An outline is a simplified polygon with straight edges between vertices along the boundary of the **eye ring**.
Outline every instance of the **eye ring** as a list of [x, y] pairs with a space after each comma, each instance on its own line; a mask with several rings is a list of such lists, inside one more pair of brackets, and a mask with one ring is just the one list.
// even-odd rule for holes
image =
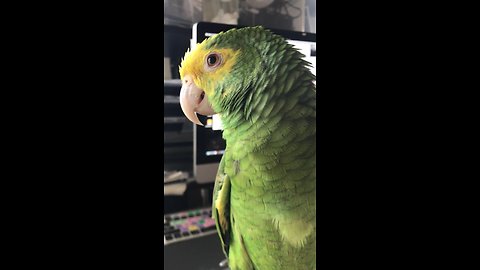
[[210, 70], [216, 68], [222, 63], [222, 59], [221, 55], [215, 52], [208, 54], [205, 59], [205, 66], [207, 70]]

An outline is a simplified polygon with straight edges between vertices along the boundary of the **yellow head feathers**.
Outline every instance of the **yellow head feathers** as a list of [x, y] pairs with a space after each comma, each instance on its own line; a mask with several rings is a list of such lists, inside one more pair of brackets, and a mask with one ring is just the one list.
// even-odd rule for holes
[[[236, 62], [239, 51], [228, 48], [207, 48], [207, 43], [211, 42], [216, 37], [214, 36], [210, 38], [197, 45], [192, 51], [188, 50], [183, 59], [179, 70], [181, 80], [184, 76], [188, 75], [192, 76], [194, 83], [208, 95], [209, 95], [213, 92], [215, 84], [222, 80], [231, 70], [233, 66]], [[213, 53], [221, 55], [221, 62], [219, 66], [213, 69], [209, 69], [206, 64], [207, 57]]]

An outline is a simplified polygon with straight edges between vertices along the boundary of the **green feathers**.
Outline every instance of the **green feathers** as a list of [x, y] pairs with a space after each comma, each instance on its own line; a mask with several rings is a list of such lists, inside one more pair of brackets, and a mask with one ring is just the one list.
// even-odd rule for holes
[[227, 146], [219, 171], [214, 191], [213, 211], [222, 244], [229, 259], [229, 266], [231, 270], [268, 269], [315, 269], [316, 239], [315, 203], [316, 199], [316, 153], [315, 146], [316, 93], [313, 81], [315, 77], [309, 72], [305, 61], [301, 59], [302, 55], [282, 38], [260, 27], [249, 27], [222, 33], [207, 43], [207, 48], [213, 51], [222, 48], [229, 48], [240, 51], [237, 59], [230, 72], [219, 82], [215, 82], [216, 88], [209, 98], [214, 108], [219, 108], [224, 128], [223, 135], [226, 141]]

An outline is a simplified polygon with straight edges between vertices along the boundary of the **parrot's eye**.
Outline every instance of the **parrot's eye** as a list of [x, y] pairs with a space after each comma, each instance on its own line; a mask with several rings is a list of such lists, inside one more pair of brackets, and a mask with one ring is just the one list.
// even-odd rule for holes
[[209, 66], [213, 66], [217, 63], [218, 59], [217, 60], [217, 55], [210, 55], [209, 57], [208, 55], [207, 62]]
[[220, 65], [222, 60], [220, 55], [217, 53], [212, 53], [208, 55], [207, 56], [206, 61], [206, 65], [208, 69], [211, 69], [216, 67]]

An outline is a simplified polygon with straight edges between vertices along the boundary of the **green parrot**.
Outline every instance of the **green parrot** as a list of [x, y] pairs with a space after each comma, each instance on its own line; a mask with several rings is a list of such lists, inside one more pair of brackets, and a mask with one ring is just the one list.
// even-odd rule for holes
[[187, 51], [180, 67], [182, 86], [180, 94], [180, 105], [187, 118], [198, 125], [202, 125], [196, 114], [208, 115], [219, 114], [223, 125], [222, 135], [226, 142], [225, 152], [220, 163], [215, 183], [212, 213], [230, 269], [251, 270], [316, 269], [316, 96], [315, 77], [309, 70], [310, 64], [302, 59], [303, 55], [283, 38], [262, 27], [258, 26], [229, 30], [206, 39], [191, 51]]

